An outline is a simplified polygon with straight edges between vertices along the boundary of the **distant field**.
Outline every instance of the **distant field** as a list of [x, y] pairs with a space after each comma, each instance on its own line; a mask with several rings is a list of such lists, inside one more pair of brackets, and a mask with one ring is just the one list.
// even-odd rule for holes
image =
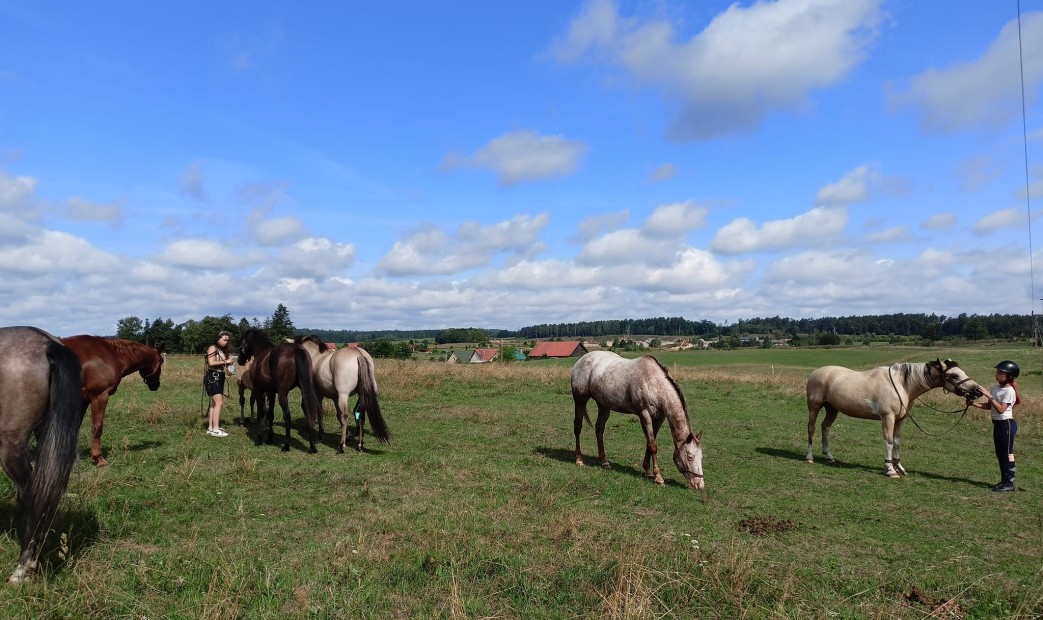
[[[606, 434], [611, 470], [594, 467], [594, 431], [585, 428], [582, 438], [588, 468], [574, 465], [569, 369], [575, 360], [548, 360], [486, 365], [377, 361], [382, 406], [394, 439], [390, 447], [368, 441], [369, 452], [335, 456], [336, 425], [327, 402], [326, 440], [316, 456], [307, 453], [297, 412], [291, 452], [252, 444], [251, 429], [237, 424], [238, 404], [225, 410], [226, 440], [204, 435], [198, 357], [170, 356], [159, 392], [149, 393], [136, 376], [127, 377], [110, 404], [103, 441], [110, 467], [96, 470], [87, 458], [87, 424], [81, 436], [81, 457], [47, 550], [44, 576], [28, 586], [0, 588], [0, 618], [1038, 618], [1043, 610], [1043, 431], [1038, 349], [999, 345], [977, 348], [860, 347], [825, 349], [706, 351], [657, 354], [678, 380], [690, 404], [693, 428], [704, 430], [706, 492], [689, 491], [672, 463], [669, 429], [659, 435], [665, 488], [641, 478], [643, 439], [634, 417], [612, 414]], [[978, 380], [986, 383], [999, 359], [1014, 358], [1026, 370], [1018, 447], [1018, 494], [996, 496], [987, 489], [998, 478], [987, 415], [975, 409], [964, 418], [918, 406], [913, 413], [930, 436], [906, 424], [902, 460], [911, 473], [899, 481], [884, 477], [879, 424], [840, 417], [831, 436], [837, 464], [803, 463], [807, 429], [802, 380], [811, 369], [831, 362], [856, 368], [938, 358], [954, 357]], [[0, 568], [12, 569], [18, 554], [11, 484], [0, 480]], [[962, 407], [962, 400], [936, 389], [926, 401], [944, 412]]]

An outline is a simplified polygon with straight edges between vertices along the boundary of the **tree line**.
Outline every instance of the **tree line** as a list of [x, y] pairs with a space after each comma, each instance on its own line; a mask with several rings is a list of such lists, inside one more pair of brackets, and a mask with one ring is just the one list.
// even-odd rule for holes
[[754, 334], [763, 342], [783, 338], [794, 344], [837, 344], [854, 339], [911, 338], [930, 342], [942, 340], [1029, 339], [1035, 336], [1034, 316], [1001, 314], [979, 315], [960, 314], [954, 317], [932, 314], [900, 314], [793, 319], [780, 317], [744, 319], [722, 325], [706, 320], [693, 321], [680, 317], [661, 317], [642, 319], [626, 319], [531, 325], [517, 330], [462, 328], [404, 330], [361, 330], [296, 329], [286, 306], [280, 303], [270, 317], [234, 320], [231, 315], [209, 316], [176, 324], [170, 318], [142, 319], [132, 316], [119, 319], [115, 336], [156, 346], [163, 344], [166, 351], [178, 353], [202, 353], [222, 329], [232, 332], [235, 342], [247, 328], [261, 329], [274, 342], [300, 334], [316, 334], [325, 341], [337, 343], [357, 342], [372, 346], [389, 357], [404, 356], [407, 347], [390, 348], [395, 341], [432, 340], [437, 344], [464, 342], [487, 343], [495, 338], [544, 339], [577, 339], [644, 335], [670, 337], [698, 337], [708, 339], [741, 341]]

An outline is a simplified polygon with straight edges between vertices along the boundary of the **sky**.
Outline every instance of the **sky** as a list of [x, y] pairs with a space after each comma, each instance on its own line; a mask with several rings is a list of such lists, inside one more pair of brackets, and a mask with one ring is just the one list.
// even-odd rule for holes
[[1043, 244], [1039, 218], [1043, 185], [1043, 0], [1020, 1], [1010, 0], [585, 1], [321, 2], [0, 2], [0, 325], [36, 325], [57, 335], [114, 334], [122, 317], [182, 322], [214, 315], [263, 320], [284, 304], [297, 328], [364, 330], [468, 327], [514, 329], [533, 324], [670, 316], [721, 324], [759, 317], [809, 318], [900, 313], [1028, 314], [1043, 311]]

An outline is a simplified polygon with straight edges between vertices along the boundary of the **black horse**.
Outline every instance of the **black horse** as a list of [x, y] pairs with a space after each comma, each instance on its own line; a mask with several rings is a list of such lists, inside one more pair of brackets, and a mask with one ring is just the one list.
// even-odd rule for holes
[[316, 453], [316, 441], [321, 438], [319, 431], [320, 410], [313, 383], [309, 357], [306, 351], [299, 345], [291, 342], [274, 345], [262, 331], [252, 328], [242, 334], [238, 364], [242, 367], [251, 357], [255, 360], [248, 370], [249, 378], [255, 392], [265, 396], [259, 399], [257, 446], [261, 444], [267, 432], [267, 443], [274, 443], [274, 403], [276, 394], [284, 415], [286, 438], [281, 450], [288, 451], [290, 446], [291, 419], [288, 400], [288, 392], [295, 387], [300, 389], [302, 396], [302, 405], [309, 428], [309, 452]]
[[[9, 578], [10, 582], [24, 582], [36, 570], [39, 553], [67, 484], [76, 456], [79, 429], [85, 409], [81, 386], [81, 365], [75, 353], [50, 334], [34, 327], [2, 327], [0, 331], [0, 419], [0, 464], [15, 486], [18, 504], [22, 512], [21, 551], [17, 567]], [[32, 434], [37, 438], [38, 454], [35, 467], [31, 464], [28, 443]]]

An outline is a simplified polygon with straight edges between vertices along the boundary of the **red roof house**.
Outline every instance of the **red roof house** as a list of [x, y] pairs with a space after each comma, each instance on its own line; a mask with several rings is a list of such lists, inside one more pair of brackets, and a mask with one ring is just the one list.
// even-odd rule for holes
[[468, 360], [471, 363], [484, 363], [493, 361], [499, 354], [499, 349], [488, 349], [476, 348]]
[[528, 357], [531, 359], [544, 358], [556, 358], [579, 357], [588, 352], [584, 345], [578, 341], [545, 341], [539, 342], [529, 351]]

